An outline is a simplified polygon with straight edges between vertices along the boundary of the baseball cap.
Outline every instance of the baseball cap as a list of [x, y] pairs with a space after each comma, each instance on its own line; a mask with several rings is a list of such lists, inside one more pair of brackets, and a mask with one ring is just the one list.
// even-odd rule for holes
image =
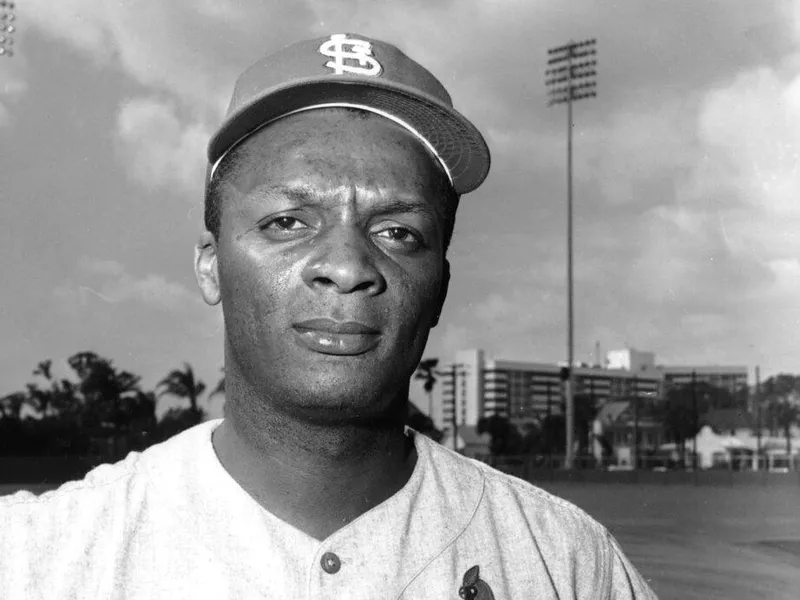
[[484, 138], [473, 124], [456, 110], [446, 89], [430, 72], [391, 44], [355, 33], [344, 33], [298, 42], [258, 61], [240, 75], [236, 82], [230, 104], [223, 122], [209, 142], [207, 180], [211, 179], [218, 165], [229, 151], [260, 129], [280, 118], [303, 111], [329, 107], [350, 107], [379, 114], [402, 126], [418, 138], [438, 160], [459, 195], [477, 189], [487, 176], [490, 165], [490, 153]]

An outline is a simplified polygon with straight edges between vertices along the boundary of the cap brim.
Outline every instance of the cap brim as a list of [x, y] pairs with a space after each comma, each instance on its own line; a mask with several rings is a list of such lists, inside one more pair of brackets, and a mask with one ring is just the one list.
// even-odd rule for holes
[[465, 194], [477, 188], [488, 175], [490, 164], [490, 152], [484, 139], [475, 126], [454, 109], [433, 98], [399, 84], [378, 80], [373, 81], [353, 78], [334, 78], [327, 76], [294, 81], [282, 87], [273, 89], [226, 117], [222, 126], [210, 140], [208, 151], [209, 162], [213, 165], [226, 152], [268, 123], [299, 109], [320, 104], [343, 103], [368, 106], [390, 114], [409, 124], [430, 143], [449, 170], [456, 194]]

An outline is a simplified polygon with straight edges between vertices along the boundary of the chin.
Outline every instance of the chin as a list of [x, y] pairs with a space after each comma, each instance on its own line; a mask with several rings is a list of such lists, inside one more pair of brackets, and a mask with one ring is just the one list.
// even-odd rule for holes
[[281, 411], [301, 420], [318, 425], [341, 426], [345, 425], [362, 426], [381, 423], [390, 423], [404, 420], [407, 400], [407, 391], [405, 387], [392, 386], [391, 388], [377, 389], [375, 385], [367, 385], [363, 382], [351, 381], [343, 386], [338, 382], [311, 382], [307, 380], [305, 389], [294, 388], [290, 394], [282, 395], [286, 403], [281, 406]]

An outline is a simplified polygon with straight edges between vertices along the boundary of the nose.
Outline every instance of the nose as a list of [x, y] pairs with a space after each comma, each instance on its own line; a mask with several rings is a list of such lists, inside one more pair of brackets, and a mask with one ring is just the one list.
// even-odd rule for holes
[[376, 266], [369, 242], [356, 226], [342, 226], [336, 228], [323, 237], [319, 238], [316, 246], [303, 272], [303, 279], [310, 288], [327, 289], [342, 294], [361, 292], [367, 295], [378, 295], [386, 289], [386, 281]]

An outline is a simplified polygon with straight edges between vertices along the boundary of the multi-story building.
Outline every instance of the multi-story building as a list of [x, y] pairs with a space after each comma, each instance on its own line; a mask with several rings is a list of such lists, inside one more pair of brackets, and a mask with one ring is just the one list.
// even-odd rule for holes
[[[497, 414], [508, 418], [517, 425], [539, 421], [549, 414], [559, 414], [564, 410], [563, 399], [562, 364], [512, 361], [486, 357], [481, 349], [457, 351], [454, 362], [444, 365], [441, 371], [441, 401], [434, 419], [438, 427], [449, 429], [452, 424], [474, 426], [481, 417]], [[635, 397], [662, 397], [665, 386], [683, 383], [685, 374], [695, 373], [696, 381], [703, 381], [731, 389], [738, 389], [747, 382], [747, 369], [742, 367], [667, 367], [655, 365], [654, 353], [626, 349], [608, 352], [605, 366], [579, 365], [572, 369], [575, 386], [575, 402], [590, 402], [599, 408], [611, 400]]]
[[[476, 425], [481, 417], [495, 414], [505, 416], [518, 425], [539, 421], [549, 414], [560, 414], [563, 410], [563, 382], [561, 377], [562, 365], [554, 363], [535, 363], [486, 358], [481, 350], [465, 350], [457, 353], [454, 361], [442, 369], [442, 398], [440, 415], [435, 415], [438, 427], [451, 427], [455, 413], [456, 425]], [[653, 366], [643, 367], [636, 371], [586, 366], [573, 367], [576, 402], [587, 401], [600, 406], [610, 399], [636, 396], [645, 397], [659, 394], [661, 390], [661, 375]]]
[[746, 367], [738, 366], [658, 366], [663, 374], [664, 383], [667, 387], [690, 384], [694, 375], [696, 383], [702, 382], [725, 389], [734, 394], [740, 392], [747, 384], [748, 373]]

